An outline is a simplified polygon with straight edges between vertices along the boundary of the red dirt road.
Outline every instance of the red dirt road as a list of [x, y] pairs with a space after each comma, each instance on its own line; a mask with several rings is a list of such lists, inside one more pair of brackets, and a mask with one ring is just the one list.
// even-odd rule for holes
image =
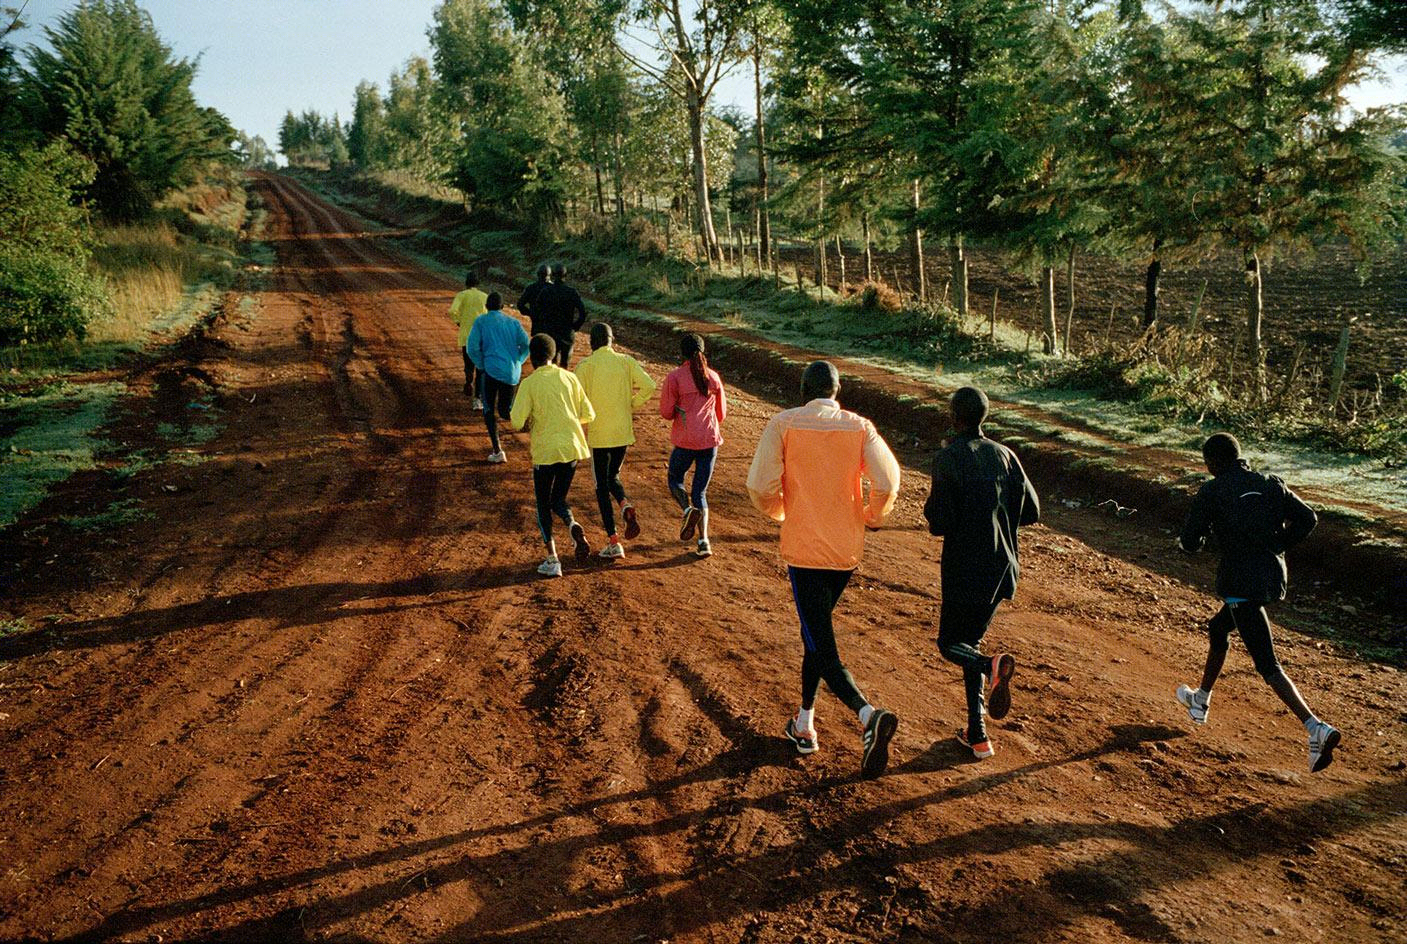
[[[46, 521], [115, 485], [80, 477], [11, 531], [18, 560], [7, 609], [49, 629], [0, 641], [0, 938], [57, 940], [750, 942], [953, 941], [1402, 941], [1407, 934], [1407, 779], [1403, 772], [1407, 676], [1282, 630], [1282, 659], [1318, 710], [1346, 733], [1338, 764], [1319, 776], [1305, 774], [1303, 732], [1253, 673], [1243, 650], [1234, 651], [1208, 726], [1194, 730], [1171, 695], [1200, 668], [1210, 562], [1166, 564], [1166, 534], [1058, 502], [1062, 482], [1040, 482], [1050, 515], [1027, 535], [1022, 588], [991, 634], [1020, 664], [1012, 716], [992, 728], [998, 756], [980, 764], [964, 758], [949, 737], [963, 715], [959, 677], [934, 649], [938, 543], [919, 528], [924, 457], [901, 449], [906, 477], [894, 528], [875, 535], [838, 613], [842, 652], [867, 694], [902, 718], [889, 775], [858, 782], [858, 729], [828, 693], [818, 702], [822, 753], [799, 760], [779, 735], [794, 702], [801, 644], [770, 522], [750, 509], [742, 483], [765, 418], [782, 405], [737, 388], [713, 491], [716, 556], [699, 562], [671, 536], [676, 520], [662, 479], [668, 430], [646, 410], [625, 474], [647, 530], [621, 563], [568, 564], [565, 579], [540, 580], [525, 438], [509, 436], [507, 467], [487, 466], [481, 420], [467, 410], [446, 306], [454, 286], [417, 268], [293, 182], [262, 178], [279, 264], [256, 316], [230, 315], [192, 349], [175, 385], [164, 373], [117, 423], [116, 434], [140, 444], [192, 376], [216, 390], [224, 428], [193, 465], [164, 465], [122, 486], [155, 515], [103, 540], [46, 536]], [[582, 470], [572, 503], [600, 540], [588, 471]]]

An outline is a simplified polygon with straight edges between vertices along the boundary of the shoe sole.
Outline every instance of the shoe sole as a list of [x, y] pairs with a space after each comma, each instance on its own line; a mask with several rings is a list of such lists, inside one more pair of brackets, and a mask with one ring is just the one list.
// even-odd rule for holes
[[705, 549], [696, 548], [695, 555], [700, 558], [705, 558], [710, 557], [714, 554], [710, 546], [709, 548]]
[[590, 546], [585, 535], [584, 528], [579, 524], [574, 524], [571, 528], [571, 535], [575, 544], [575, 551], [576, 557], [580, 560], [584, 560], [590, 556]]
[[621, 512], [626, 523], [626, 528], [624, 534], [625, 540], [633, 540], [639, 537], [640, 531], [636, 512], [633, 506], [629, 506]]
[[813, 742], [810, 747], [803, 746], [803, 742], [794, 733], [792, 724], [789, 720], [784, 733], [788, 740], [792, 742], [795, 747], [798, 754], [805, 755], [809, 755], [818, 752], [818, 748]]
[[996, 674], [988, 700], [988, 715], [995, 720], [1001, 720], [1009, 713], [1011, 705], [1010, 681], [1016, 669], [1016, 662], [1013, 656], [1004, 654], [997, 657]]
[[696, 531], [700, 516], [700, 512], [696, 509], [690, 509], [688, 511], [681, 526], [680, 535], [680, 541], [686, 541], [692, 539]]
[[614, 560], [621, 559], [625, 556], [623, 553], [617, 554], [607, 554], [604, 550], [598, 553], [598, 557], [609, 560]]
[[1325, 769], [1333, 763], [1333, 752], [1341, 742], [1342, 736], [1338, 730], [1333, 730], [1329, 735], [1320, 753], [1319, 758], [1311, 768], [1311, 772], [1316, 773]]
[[1190, 719], [1194, 724], [1203, 725], [1207, 724], [1207, 715], [1204, 711], [1203, 717], [1199, 718], [1194, 714], [1194, 706], [1185, 701], [1179, 696], [1177, 696], [1178, 703], [1184, 707]]
[[887, 767], [889, 759], [889, 746], [897, 730], [898, 717], [889, 711], [883, 711], [876, 725], [876, 732], [874, 741], [862, 759], [861, 776], [870, 779], [880, 776]]
[[967, 740], [963, 732], [959, 730], [956, 735], [956, 740], [966, 749], [970, 751], [976, 759], [986, 759], [995, 755], [995, 749], [991, 745], [990, 741], [987, 741], [988, 747], [986, 751], [981, 751], [974, 747], [972, 743]]

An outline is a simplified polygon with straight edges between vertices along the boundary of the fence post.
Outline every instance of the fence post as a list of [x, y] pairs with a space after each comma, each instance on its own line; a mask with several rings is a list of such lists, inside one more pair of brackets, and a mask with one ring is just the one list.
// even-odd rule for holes
[[1338, 407], [1342, 393], [1342, 389], [1346, 374], [1347, 357], [1352, 326], [1358, 319], [1354, 316], [1345, 315], [1336, 351], [1334, 356], [1330, 392], [1330, 412], [1336, 411]]

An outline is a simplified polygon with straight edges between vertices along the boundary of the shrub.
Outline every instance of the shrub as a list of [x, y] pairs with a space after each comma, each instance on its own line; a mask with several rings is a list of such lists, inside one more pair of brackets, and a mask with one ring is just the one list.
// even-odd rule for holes
[[888, 313], [896, 313], [902, 309], [903, 305], [901, 296], [893, 289], [886, 284], [867, 281], [860, 287], [859, 294], [861, 308], [868, 311], [882, 311]]
[[46, 253], [17, 252], [5, 249], [0, 251], [0, 346], [40, 343], [71, 337], [83, 338], [90, 319], [107, 308], [102, 282], [88, 274], [82, 261], [50, 252]]

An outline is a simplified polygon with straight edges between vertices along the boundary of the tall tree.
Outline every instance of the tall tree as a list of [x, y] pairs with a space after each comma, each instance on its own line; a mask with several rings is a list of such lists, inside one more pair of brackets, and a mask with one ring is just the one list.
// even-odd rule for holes
[[347, 148], [350, 160], [362, 168], [383, 168], [388, 164], [388, 148], [385, 105], [378, 88], [374, 83], [363, 81], [356, 88], [354, 95], [353, 117], [347, 133]]

